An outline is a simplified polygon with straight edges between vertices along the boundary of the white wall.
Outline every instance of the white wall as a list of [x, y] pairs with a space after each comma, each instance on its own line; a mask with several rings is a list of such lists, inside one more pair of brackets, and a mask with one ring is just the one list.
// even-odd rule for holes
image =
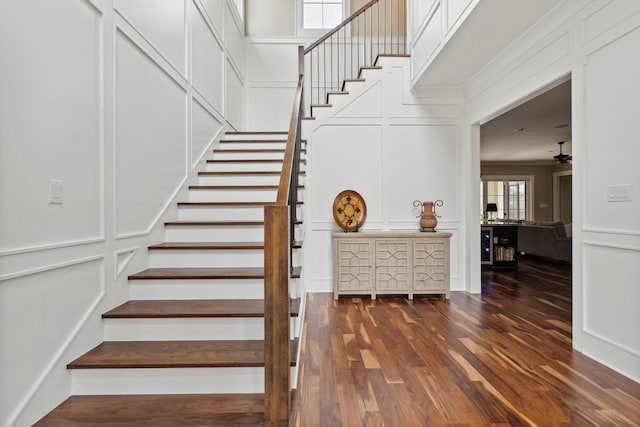
[[[189, 0], [168, 2], [163, 0], [63, 0], [54, 2], [6, 2], [0, 15], [0, 199], [0, 425], [29, 425], [70, 394], [70, 376], [65, 367], [67, 363], [102, 340], [103, 332], [100, 314], [128, 298], [127, 276], [147, 266], [147, 245], [163, 240], [162, 222], [175, 214], [175, 203], [200, 160], [225, 127], [242, 128], [244, 61], [243, 25], [229, 0]], [[63, 204], [48, 204], [48, 179], [63, 180]]]
[[453, 232], [451, 244], [451, 284], [453, 290], [463, 290], [466, 281], [460, 266], [464, 260], [460, 237], [462, 233], [462, 185], [459, 168], [460, 140], [459, 130], [462, 114], [460, 92], [453, 91], [433, 97], [418, 98], [409, 91], [410, 63], [409, 58], [382, 58], [383, 71], [365, 71], [366, 82], [348, 84], [349, 95], [331, 98], [332, 109], [316, 114], [316, 120], [303, 122], [304, 136], [308, 141], [307, 186], [305, 193], [305, 261], [307, 291], [315, 292], [332, 291], [331, 233], [339, 230], [332, 217], [332, 204], [337, 194], [346, 189], [357, 190], [366, 201], [368, 211], [363, 230], [417, 230], [419, 212], [413, 205], [414, 200], [443, 200], [445, 205], [437, 210], [441, 216], [437, 230]]
[[[640, 173], [635, 160], [640, 156], [640, 126], [638, 122], [640, 89], [637, 78], [640, 72], [640, 2], [621, 0], [572, 0], [564, 3], [474, 77], [466, 86], [468, 136], [465, 140], [465, 151], [471, 153], [463, 168], [468, 188], [478, 188], [479, 178], [476, 166], [479, 162], [479, 139], [476, 134], [477, 125], [504, 111], [528, 95], [569, 74], [572, 80], [573, 182], [573, 347], [640, 382], [640, 289], [637, 284], [640, 273], [640, 203], [637, 190], [640, 186]], [[612, 203], [607, 200], [608, 186], [627, 184], [632, 185], [632, 201]], [[479, 271], [472, 266], [479, 265], [479, 253], [473, 250], [469, 259], [471, 290], [479, 290]], [[479, 247], [479, 226], [469, 219], [468, 237], [471, 247]], [[478, 195], [469, 190], [467, 200], [473, 207], [479, 204]]]

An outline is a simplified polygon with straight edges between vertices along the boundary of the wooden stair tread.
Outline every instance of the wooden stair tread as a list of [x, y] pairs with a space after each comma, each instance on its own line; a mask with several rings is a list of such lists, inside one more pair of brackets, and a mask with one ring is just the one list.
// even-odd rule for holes
[[[254, 190], [258, 189], [263, 190], [269, 190], [276, 189], [279, 187], [276, 185], [193, 185], [189, 186], [189, 190], [215, 190], [219, 189], [226, 190]], [[304, 189], [304, 184], [299, 184], [297, 189]]]
[[274, 135], [285, 134], [285, 135], [289, 132], [285, 131], [229, 131], [224, 133], [226, 134], [224, 135]]
[[[148, 368], [193, 368], [216, 367], [264, 367], [264, 340], [186, 340], [184, 341], [105, 341], [66, 365], [68, 369], [125, 369]], [[291, 342], [292, 366], [294, 366], [297, 347], [297, 339]]]
[[[264, 279], [264, 269], [260, 267], [186, 267], [184, 268], [150, 268], [129, 276], [128, 280], [164, 280], [183, 279], [190, 280], [213, 279]], [[301, 267], [294, 267], [290, 278], [299, 278], [301, 273]]]
[[[141, 318], [218, 318], [249, 317], [260, 318], [264, 317], [264, 299], [211, 299], [207, 300], [199, 299], [197, 300], [131, 300], [103, 314], [101, 318], [110, 319]], [[291, 303], [290, 311], [292, 317], [297, 317], [299, 313], [300, 299], [293, 299]]]
[[286, 143], [288, 139], [284, 138], [286, 139], [221, 139], [220, 141], [221, 145], [223, 143]]
[[113, 427], [184, 426], [226, 425], [231, 426], [264, 426], [264, 394], [162, 394], [160, 395], [97, 395], [71, 396], [34, 425], [40, 427], [83, 427], [90, 426]]
[[[240, 175], [281, 175], [281, 171], [201, 171], [197, 173], [200, 176], [235, 175], [235, 176]], [[305, 171], [299, 171], [299, 175], [306, 175]]]
[[[170, 226], [195, 227], [202, 226], [200, 227], [231, 226], [257, 226], [264, 225], [264, 221], [168, 221], [170, 222], [165, 222], [165, 226]], [[298, 225], [302, 224], [302, 220], [297, 220], [294, 224]]]
[[[235, 250], [233, 249], [241, 250], [264, 249], [264, 242], [164, 242], [159, 244], [153, 245], [148, 247], [149, 250]], [[295, 242], [293, 246], [295, 248], [302, 248], [302, 242]]]
[[[245, 201], [227, 201], [213, 202], [197, 201], [195, 202], [178, 202], [177, 205], [183, 207], [181, 206], [206, 207], [242, 207], [263, 206], [274, 205], [275, 202]], [[305, 203], [302, 201], [297, 201], [298, 206]]]
[[[216, 163], [283, 163], [283, 159], [209, 159], [205, 162], [209, 164]], [[306, 163], [306, 159], [300, 159], [300, 163]]]
[[[222, 149], [217, 148], [213, 150], [216, 153], [284, 153], [286, 149], [272, 148], [263, 148], [229, 149], [226, 148]], [[300, 153], [306, 153], [306, 149], [301, 148]]]

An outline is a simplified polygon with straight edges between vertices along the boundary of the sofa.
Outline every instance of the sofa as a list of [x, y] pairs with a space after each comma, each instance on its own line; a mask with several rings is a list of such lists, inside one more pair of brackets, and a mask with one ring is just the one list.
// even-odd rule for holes
[[572, 243], [571, 234], [571, 224], [566, 225], [561, 222], [543, 222], [523, 221], [518, 224], [518, 251], [525, 254], [532, 255], [557, 261], [567, 262], [571, 263], [571, 247]]

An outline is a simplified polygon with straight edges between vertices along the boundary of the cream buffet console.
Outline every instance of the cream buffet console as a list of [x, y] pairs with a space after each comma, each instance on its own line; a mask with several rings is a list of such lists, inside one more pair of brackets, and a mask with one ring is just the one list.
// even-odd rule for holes
[[441, 232], [414, 232], [382, 231], [372, 232], [363, 231], [351, 233], [337, 232], [332, 233], [333, 251], [333, 272], [334, 300], [343, 294], [355, 295], [359, 294], [370, 295], [374, 300], [378, 294], [406, 294], [410, 300], [417, 294], [442, 294], [448, 300], [450, 296], [450, 241], [451, 233]]

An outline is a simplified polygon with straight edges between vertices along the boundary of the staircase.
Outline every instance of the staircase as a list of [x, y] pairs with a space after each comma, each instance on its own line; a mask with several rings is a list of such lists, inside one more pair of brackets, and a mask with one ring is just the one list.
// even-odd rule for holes
[[[166, 241], [149, 247], [150, 268], [129, 276], [131, 300], [103, 314], [106, 340], [67, 365], [72, 374], [73, 395], [39, 421], [37, 426], [67, 426], [108, 425], [112, 426], [265, 425], [265, 406], [264, 281], [264, 206], [274, 204], [282, 166], [287, 132], [227, 133], [207, 163], [206, 170], [199, 172], [198, 185], [189, 187], [189, 200], [179, 203], [178, 220], [165, 223]], [[291, 360], [296, 361], [300, 298], [291, 288]], [[295, 267], [301, 243], [295, 241], [292, 263]], [[300, 267], [291, 269], [291, 278], [300, 278]], [[302, 183], [304, 171], [302, 158], [299, 178]]]

